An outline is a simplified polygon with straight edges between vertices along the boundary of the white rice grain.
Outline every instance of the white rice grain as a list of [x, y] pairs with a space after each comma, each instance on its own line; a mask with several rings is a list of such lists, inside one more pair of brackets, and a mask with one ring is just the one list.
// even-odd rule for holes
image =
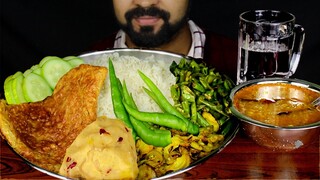
[[[138, 107], [139, 111], [156, 112], [160, 112], [161, 110], [158, 106], [147, 94], [143, 89], [143, 87], [148, 88], [139, 75], [138, 70], [142, 71], [146, 75], [154, 82], [164, 95], [171, 104], [173, 103], [170, 92], [170, 88], [175, 82], [175, 78], [173, 74], [169, 70], [171, 63], [167, 61], [157, 60], [152, 56], [145, 59], [139, 59], [133, 56], [129, 56], [125, 55], [120, 56], [119, 53], [114, 53], [112, 54], [103, 54], [98, 58], [89, 62], [89, 64], [103, 66], [108, 67], [109, 59], [110, 57], [112, 59], [116, 74], [116, 75], [122, 82], [125, 81], [128, 89], [129, 93], [132, 93], [133, 98]], [[98, 112], [98, 116], [104, 115], [110, 118], [115, 118], [111, 97], [110, 82], [107, 76], [104, 86], [101, 91], [99, 98]]]

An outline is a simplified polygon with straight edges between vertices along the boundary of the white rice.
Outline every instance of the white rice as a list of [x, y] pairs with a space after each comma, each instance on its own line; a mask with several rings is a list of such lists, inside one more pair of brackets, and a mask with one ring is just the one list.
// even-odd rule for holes
[[[170, 88], [175, 82], [175, 78], [172, 74], [169, 69], [172, 61], [168, 62], [168, 61], [157, 60], [152, 56], [145, 59], [139, 59], [133, 56], [129, 56], [125, 55], [120, 56], [119, 53], [114, 53], [112, 54], [104, 54], [99, 57], [95, 60], [89, 61], [89, 64], [103, 66], [108, 67], [108, 62], [110, 57], [112, 59], [115, 70], [117, 76], [122, 82], [125, 81], [128, 89], [129, 93], [132, 93], [133, 98], [138, 107], [140, 111], [155, 112], [161, 112], [161, 110], [158, 106], [148, 95], [143, 89], [143, 87], [148, 88], [139, 75], [138, 70], [142, 71], [146, 75], [153, 81], [169, 101], [172, 105], [173, 103], [170, 92]], [[101, 91], [99, 98], [98, 112], [98, 116], [104, 115], [110, 118], [115, 118], [111, 97], [110, 82], [107, 76], [104, 86]]]

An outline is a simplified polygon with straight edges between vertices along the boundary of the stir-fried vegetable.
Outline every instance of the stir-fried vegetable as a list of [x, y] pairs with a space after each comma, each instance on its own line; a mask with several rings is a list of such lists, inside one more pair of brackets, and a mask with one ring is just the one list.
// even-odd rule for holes
[[156, 147], [145, 144], [142, 140], [137, 140], [136, 147], [138, 151], [138, 156], [139, 174], [137, 179], [149, 179], [162, 176], [168, 173], [180, 170], [189, 166], [193, 162], [201, 158], [206, 156], [210, 153], [217, 149], [221, 144], [224, 139], [224, 135], [218, 134], [214, 132], [213, 126], [209, 126], [204, 128], [200, 128], [199, 134], [196, 136], [192, 135], [188, 135], [180, 131], [171, 130], [172, 134], [172, 140], [171, 144], [165, 147]]
[[203, 62], [199, 63], [194, 60], [187, 61], [186, 59], [182, 59], [179, 63], [173, 62], [170, 67], [170, 71], [174, 74], [177, 79], [175, 84], [171, 87], [171, 94], [175, 103], [175, 107], [187, 118], [189, 118], [195, 123], [202, 127], [213, 125], [216, 131], [231, 117], [231, 113], [230, 109], [231, 103], [228, 97], [229, 94], [234, 85], [232, 81], [228, 77], [216, 72], [214, 68], [210, 68]]

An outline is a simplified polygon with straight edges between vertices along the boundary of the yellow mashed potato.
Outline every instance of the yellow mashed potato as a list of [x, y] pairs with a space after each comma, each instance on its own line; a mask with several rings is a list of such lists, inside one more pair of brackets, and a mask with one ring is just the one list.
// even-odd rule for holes
[[99, 117], [96, 121], [86, 127], [78, 136], [67, 150], [61, 167], [59, 173], [64, 176], [72, 178], [99, 179], [134, 179], [137, 177], [138, 173], [137, 157], [135, 145], [130, 128], [129, 130], [122, 121], [114, 119], [108, 119], [105, 117]]

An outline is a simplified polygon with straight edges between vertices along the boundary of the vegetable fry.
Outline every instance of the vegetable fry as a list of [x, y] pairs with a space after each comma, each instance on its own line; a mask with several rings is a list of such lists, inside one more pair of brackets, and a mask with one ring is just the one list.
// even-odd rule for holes
[[[204, 122], [207, 120], [202, 116], [203, 112], [207, 112], [211, 114], [216, 120], [219, 124], [220, 128], [223, 123], [225, 123], [232, 115], [230, 108], [231, 104], [228, 95], [233, 87], [234, 84], [231, 79], [224, 75], [220, 75], [214, 68], [210, 68], [203, 62], [199, 63], [193, 59], [189, 61], [185, 59], [181, 59], [180, 63], [173, 62], [170, 67], [170, 70], [176, 78], [176, 84], [171, 86], [171, 95], [174, 100], [174, 107], [179, 108], [179, 111], [184, 111], [184, 116], [190, 118], [192, 121], [197, 123], [201, 127], [205, 127], [210, 125], [210, 122]], [[191, 104], [190, 111], [186, 111], [185, 101], [191, 102], [195, 102], [195, 104]], [[189, 114], [185, 114], [185, 113], [189, 112]]]

